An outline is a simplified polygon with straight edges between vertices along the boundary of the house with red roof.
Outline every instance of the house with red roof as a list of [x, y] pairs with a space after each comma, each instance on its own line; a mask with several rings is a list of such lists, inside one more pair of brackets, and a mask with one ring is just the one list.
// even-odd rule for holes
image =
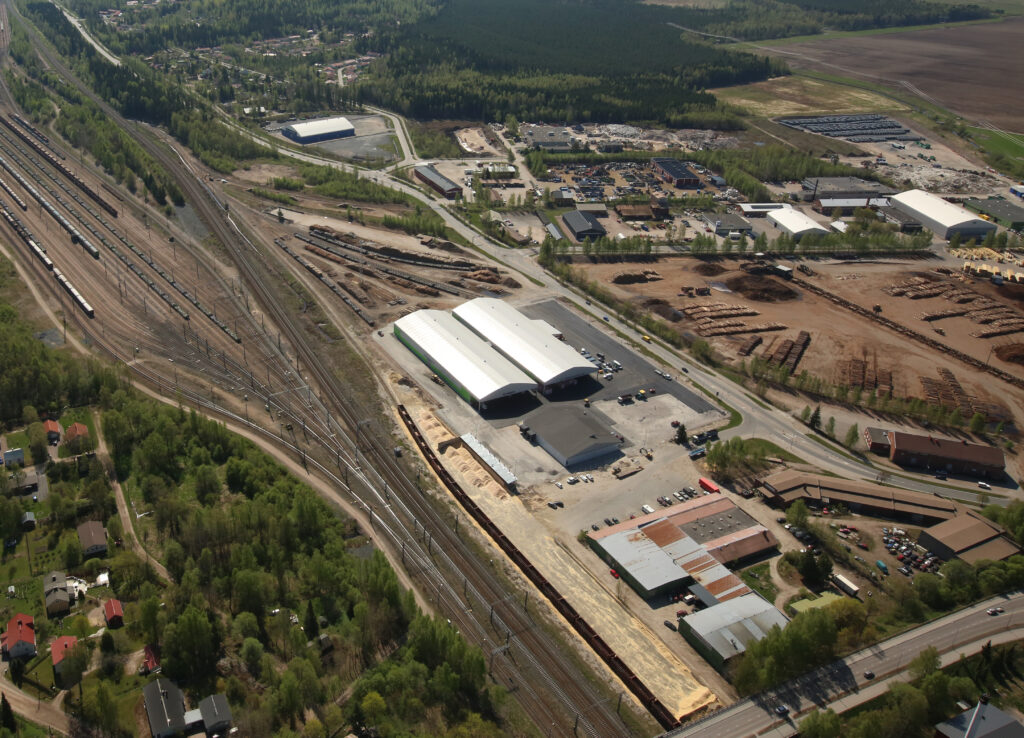
[[69, 426], [68, 426], [65, 432], [65, 437], [68, 443], [74, 442], [80, 438], [89, 439], [89, 431], [87, 426], [80, 422], [76, 422]]
[[57, 678], [62, 677], [63, 667], [67, 655], [78, 643], [78, 639], [73, 636], [60, 636], [54, 640], [51, 646], [51, 654], [54, 673]]
[[142, 664], [140, 667], [140, 674], [145, 675], [156, 673], [160, 673], [162, 669], [159, 656], [159, 646], [155, 645], [146, 645], [144, 648], [144, 654]]
[[123, 626], [123, 607], [119, 600], [115, 599], [109, 599], [104, 604], [104, 614], [106, 623], [108, 628], [117, 628]]
[[5, 659], [31, 659], [37, 654], [34, 620], [31, 616], [19, 613], [12, 617], [7, 626], [7, 630], [0, 638], [0, 649]]
[[48, 442], [53, 443], [59, 442], [61, 435], [61, 426], [57, 421], [50, 419], [43, 422], [44, 429], [47, 435]]

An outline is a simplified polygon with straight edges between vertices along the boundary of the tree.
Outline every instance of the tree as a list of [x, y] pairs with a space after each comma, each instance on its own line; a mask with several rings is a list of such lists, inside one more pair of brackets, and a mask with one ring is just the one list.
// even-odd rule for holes
[[853, 449], [859, 441], [860, 435], [858, 426], [855, 422], [848, 430], [844, 439], [844, 444], [848, 449]]
[[825, 434], [830, 437], [834, 437], [835, 433], [835, 420], [834, 416], [830, 416], [826, 424], [825, 429]]
[[798, 499], [791, 504], [786, 513], [786, 518], [788, 523], [793, 526], [800, 527], [804, 527], [807, 523], [809, 516], [809, 510], [806, 504], [803, 500]]
[[839, 716], [830, 708], [824, 711], [818, 710], [811, 713], [799, 724], [801, 738], [837, 738], [841, 735], [842, 725]]
[[264, 652], [262, 644], [256, 639], [248, 636], [243, 642], [240, 652], [240, 656], [246, 667], [252, 675], [258, 678], [260, 673], [261, 664]]
[[816, 406], [810, 416], [808, 423], [812, 428], [816, 429], [820, 428], [821, 422], [821, 410], [820, 406]]
[[687, 430], [684, 424], [680, 423], [680, 424], [677, 428], [675, 435], [675, 443], [681, 445], [686, 445], [688, 441], [687, 434]]
[[918, 654], [908, 665], [908, 669], [913, 679], [919, 680], [939, 670], [941, 666], [941, 660], [937, 649], [933, 646], [929, 646]]
[[66, 653], [61, 664], [60, 680], [62, 687], [69, 688], [77, 683], [80, 687], [80, 700], [81, 698], [81, 683], [82, 677], [89, 665], [90, 653], [84, 643], [80, 642]]
[[307, 638], [311, 640], [316, 638], [319, 634], [319, 624], [313, 606], [312, 599], [307, 602], [304, 620], [304, 629]]
[[360, 710], [367, 721], [372, 724], [377, 722], [387, 711], [387, 705], [384, 699], [378, 692], [371, 690], [365, 695], [360, 703]]
[[17, 732], [17, 723], [11, 707], [5, 693], [0, 696], [0, 727], [13, 732]]
[[193, 605], [189, 605], [179, 619], [165, 628], [163, 641], [164, 659], [164, 669], [171, 678], [187, 680], [203, 678], [211, 674], [217, 657], [212, 628], [207, 615]]
[[977, 435], [981, 434], [985, 431], [986, 425], [986, 418], [982, 413], [976, 412], [972, 417], [969, 423], [969, 427], [971, 432]]

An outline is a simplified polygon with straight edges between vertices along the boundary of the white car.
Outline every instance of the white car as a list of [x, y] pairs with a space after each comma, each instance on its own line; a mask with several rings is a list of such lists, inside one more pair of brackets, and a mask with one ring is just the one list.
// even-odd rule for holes
[[555, 481], [554, 483], [558, 489], [563, 489], [563, 486], [561, 482], [557, 481]]
[[991, 485], [988, 483], [983, 481], [979, 481], [978, 483], [978, 487], [985, 490], [991, 490]]
[[568, 484], [572, 485], [578, 483], [579, 479], [575, 476], [571, 476], [566, 480]]

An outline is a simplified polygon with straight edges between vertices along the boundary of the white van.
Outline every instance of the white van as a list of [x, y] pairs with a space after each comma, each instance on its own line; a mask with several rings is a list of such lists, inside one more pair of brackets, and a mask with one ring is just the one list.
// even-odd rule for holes
[[644, 504], [641, 508], [642, 512], [646, 514], [650, 514], [654, 512], [654, 509], [650, 506], [646, 504]]

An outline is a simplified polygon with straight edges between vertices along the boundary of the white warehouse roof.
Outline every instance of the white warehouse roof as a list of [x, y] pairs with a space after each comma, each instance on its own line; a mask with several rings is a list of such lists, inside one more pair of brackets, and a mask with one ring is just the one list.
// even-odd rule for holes
[[286, 127], [290, 129], [299, 137], [304, 138], [321, 135], [334, 132], [354, 130], [354, 127], [346, 117], [333, 117], [331, 118], [296, 123]]
[[692, 613], [683, 618], [683, 622], [709, 646], [725, 660], [744, 652], [750, 643], [762, 639], [774, 626], [785, 627], [789, 619], [784, 614], [756, 593], [752, 592]]
[[456, 317], [488, 341], [505, 356], [510, 358], [528, 374], [545, 386], [592, 374], [596, 371], [594, 364], [587, 360], [572, 348], [551, 334], [551, 326], [543, 321], [532, 320], [504, 301], [493, 298], [477, 298], [464, 303], [452, 310]]
[[813, 232], [828, 233], [827, 229], [801, 211], [790, 208], [783, 208], [767, 212], [767, 216], [776, 226], [794, 236]]
[[989, 225], [994, 230], [995, 226], [977, 217], [977, 215], [964, 208], [946, 201], [938, 196], [919, 189], [915, 189], [893, 195], [890, 199], [894, 205], [907, 212], [929, 219], [946, 228], [962, 227], [966, 225]]
[[395, 327], [400, 339], [424, 361], [435, 366], [461, 386], [478, 401], [484, 402], [536, 389], [536, 382], [446, 311], [420, 310], [395, 321]]

